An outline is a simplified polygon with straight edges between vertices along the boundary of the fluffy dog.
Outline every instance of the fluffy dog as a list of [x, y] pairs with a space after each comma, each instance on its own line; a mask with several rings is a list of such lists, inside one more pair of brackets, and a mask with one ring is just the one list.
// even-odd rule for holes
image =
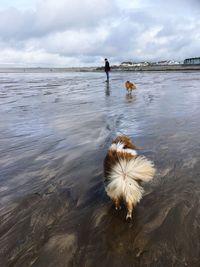
[[135, 84], [130, 82], [131, 81], [126, 81], [125, 84], [126, 89], [129, 94], [130, 94], [133, 92], [131, 91], [136, 89], [136, 85]]
[[126, 219], [132, 219], [132, 213], [133, 209], [136, 205], [141, 199], [144, 191], [141, 185], [141, 182], [147, 182], [153, 179], [155, 172], [154, 164], [144, 156], [139, 156], [137, 153], [137, 148], [132, 142], [130, 138], [126, 136], [119, 136], [113, 140], [112, 144], [108, 150], [107, 154], [104, 161], [104, 172], [105, 180], [104, 182], [107, 195], [111, 198], [115, 205], [115, 209], [117, 210], [121, 209], [120, 204], [123, 199], [127, 208], [127, 214]]

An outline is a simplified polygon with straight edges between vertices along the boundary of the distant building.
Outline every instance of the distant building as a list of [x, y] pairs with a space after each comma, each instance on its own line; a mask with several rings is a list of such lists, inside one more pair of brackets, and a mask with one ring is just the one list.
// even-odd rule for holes
[[132, 62], [128, 61], [127, 62], [123, 62], [119, 65], [124, 66], [132, 66], [134, 64]]
[[182, 64], [180, 62], [172, 60], [169, 60], [168, 63], [168, 65], [175, 65]]
[[163, 61], [153, 62], [146, 62], [148, 61], [142, 62], [133, 62], [129, 61], [123, 62], [119, 65], [122, 67], [140, 67], [154, 65], [175, 65], [182, 64], [182, 63], [177, 61], [171, 60], [161, 60]]
[[148, 62], [138, 62], [138, 63], [127, 61], [129, 62], [123, 62], [119, 65], [123, 67], [123, 66], [126, 67], [130, 67], [128, 66], [132, 67], [143, 66], [147, 66], [151, 64]]
[[167, 60], [163, 61], [159, 61], [155, 64], [160, 65], [175, 65], [180, 64], [180, 62], [172, 60]]
[[155, 64], [162, 65], [168, 65], [168, 61], [164, 60], [165, 61], [159, 61]]
[[151, 64], [148, 62], [138, 62], [140, 63], [135, 63], [136, 66], [147, 66]]
[[184, 60], [184, 64], [200, 64], [200, 57], [195, 57], [197, 58], [189, 58]]

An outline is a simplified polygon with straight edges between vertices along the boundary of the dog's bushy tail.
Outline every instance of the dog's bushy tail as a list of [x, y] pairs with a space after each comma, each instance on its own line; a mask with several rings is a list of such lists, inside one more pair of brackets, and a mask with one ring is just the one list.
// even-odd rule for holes
[[148, 182], [153, 179], [155, 172], [155, 168], [153, 162], [147, 159], [147, 158], [143, 156], [139, 156], [127, 162], [122, 162], [124, 161], [119, 162], [119, 164], [122, 169], [122, 171], [127, 177], [137, 181], [138, 180], [144, 182]]
[[153, 162], [147, 159], [147, 158], [143, 156], [139, 156], [135, 158], [128, 161], [127, 161], [123, 159], [119, 159], [119, 160], [113, 168], [111, 176], [115, 179], [121, 179], [125, 180], [129, 178], [130, 179], [138, 181], [149, 182], [153, 177], [155, 173], [155, 170]]
[[148, 182], [153, 179], [155, 172], [155, 168], [153, 162], [142, 156], [139, 156], [135, 158], [128, 161], [124, 159], [120, 159], [115, 165], [112, 170], [109, 176], [109, 183], [106, 188], [107, 194], [112, 198], [116, 198], [122, 196], [125, 200], [129, 200], [135, 203], [139, 202], [142, 197], [143, 189], [138, 182], [140, 181], [144, 182]]

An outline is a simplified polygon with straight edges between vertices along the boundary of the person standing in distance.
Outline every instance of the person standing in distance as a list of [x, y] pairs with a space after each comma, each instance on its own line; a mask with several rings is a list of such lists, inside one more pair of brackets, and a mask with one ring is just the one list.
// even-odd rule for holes
[[110, 66], [108, 61], [106, 57], [105, 60], [105, 70], [107, 78], [106, 82], [109, 82], [109, 78]]

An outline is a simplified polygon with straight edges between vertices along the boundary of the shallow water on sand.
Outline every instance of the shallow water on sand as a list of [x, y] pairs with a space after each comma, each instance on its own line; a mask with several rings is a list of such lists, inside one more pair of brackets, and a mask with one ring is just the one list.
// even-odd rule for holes
[[[38, 267], [55, 266], [101, 267], [106, 266], [125, 267], [136, 266], [199, 266], [200, 256], [200, 137], [200, 72], [128, 73], [112, 73], [110, 84], [104, 83], [104, 73], [24, 74], [0, 74], [0, 226], [0, 266]], [[140, 153], [145, 155], [156, 163], [157, 173], [153, 182], [145, 186], [145, 195], [134, 211], [133, 220], [130, 224], [125, 221], [125, 209], [119, 212], [114, 210], [104, 191], [102, 169], [103, 160], [112, 138], [119, 134], [129, 135], [141, 149]], [[137, 83], [137, 89], [131, 96], [127, 96], [123, 84], [127, 79]]]

